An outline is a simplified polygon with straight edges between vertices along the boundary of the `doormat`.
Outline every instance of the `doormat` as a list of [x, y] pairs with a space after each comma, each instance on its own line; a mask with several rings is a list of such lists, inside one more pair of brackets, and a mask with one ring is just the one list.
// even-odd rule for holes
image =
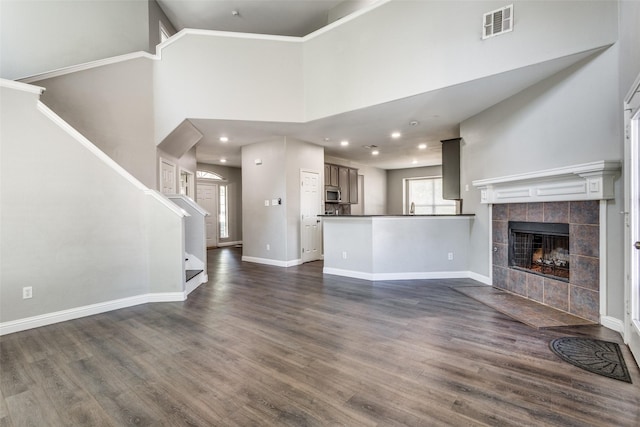
[[514, 319], [537, 329], [560, 327], [586, 325], [595, 325], [596, 323], [590, 321], [533, 301], [515, 294], [510, 293], [490, 286], [461, 286], [452, 288], [459, 292], [484, 304]]
[[551, 350], [563, 360], [573, 365], [593, 373], [626, 382], [632, 383], [631, 379], [620, 348], [617, 343], [587, 338], [567, 337], [563, 337], [552, 340], [549, 345]]

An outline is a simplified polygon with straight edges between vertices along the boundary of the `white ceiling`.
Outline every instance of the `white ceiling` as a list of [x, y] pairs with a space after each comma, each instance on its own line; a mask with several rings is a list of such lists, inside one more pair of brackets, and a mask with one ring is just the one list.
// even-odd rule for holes
[[[386, 169], [406, 168], [441, 164], [440, 140], [459, 137], [459, 123], [466, 119], [579, 61], [593, 53], [586, 52], [419, 95], [306, 123], [253, 122], [209, 119], [191, 119], [192, 123], [204, 136], [197, 146], [197, 158], [200, 163], [223, 164], [221, 159], [225, 159], [228, 166], [241, 166], [240, 146], [278, 137], [290, 137], [324, 146], [326, 155], [342, 158], [366, 165]], [[285, 35], [305, 35], [327, 24], [327, 13], [341, 1], [320, 0], [258, 1], [227, 1], [159, 0], [160, 5], [177, 28], [194, 28]], [[381, 152], [375, 157], [365, 145], [377, 145]], [[401, 131], [402, 137], [396, 140], [390, 138], [391, 131]], [[224, 143], [219, 141], [220, 136], [229, 136], [229, 141]], [[231, 14], [232, 9], [240, 12], [240, 19]], [[348, 140], [349, 144], [346, 148], [340, 145], [341, 140]], [[418, 149], [420, 143], [427, 143], [427, 149]]]

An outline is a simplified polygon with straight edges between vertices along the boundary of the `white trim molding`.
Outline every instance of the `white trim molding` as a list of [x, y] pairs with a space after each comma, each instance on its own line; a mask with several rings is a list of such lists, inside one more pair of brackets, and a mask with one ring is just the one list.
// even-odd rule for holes
[[489, 278], [470, 271], [452, 271], [430, 272], [406, 272], [384, 273], [372, 273], [327, 267], [323, 268], [323, 274], [354, 278], [370, 281], [399, 280], [420, 280], [443, 279], [462, 279], [466, 278], [474, 280], [486, 285], [491, 285]]
[[163, 293], [151, 293], [83, 306], [11, 321], [0, 323], [0, 336], [62, 322], [124, 308], [154, 302], [177, 302], [186, 300], [186, 292], [165, 292]]
[[41, 95], [46, 89], [42, 87], [10, 80], [0, 78], [0, 87], [3, 87], [15, 90], [32, 93], [37, 95]]
[[247, 256], [242, 256], [242, 261], [255, 263], [275, 266], [282, 267], [290, 267], [299, 265], [303, 264], [301, 259], [286, 261], [277, 260], [262, 258]]
[[472, 181], [473, 186], [478, 188], [481, 193], [481, 203], [486, 204], [519, 203], [588, 200], [608, 200], [614, 198], [614, 182], [621, 174], [621, 161], [603, 161], [589, 163], [501, 177]]

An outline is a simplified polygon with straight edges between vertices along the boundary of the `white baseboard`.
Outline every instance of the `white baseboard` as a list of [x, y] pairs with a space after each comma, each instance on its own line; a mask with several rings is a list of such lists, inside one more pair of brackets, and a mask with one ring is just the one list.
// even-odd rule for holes
[[409, 272], [387, 273], [371, 273], [325, 267], [322, 274], [329, 274], [372, 281], [395, 280], [415, 280], [446, 279], [469, 278], [487, 284], [484, 280], [489, 278], [467, 271], [455, 271], [433, 272]]
[[242, 261], [251, 262], [255, 263], [275, 266], [282, 267], [289, 267], [299, 265], [303, 263], [301, 259], [286, 261], [277, 260], [269, 259], [254, 257], [246, 256], [242, 256]]
[[621, 320], [613, 317], [607, 316], [601, 316], [600, 321], [601, 325], [619, 333], [624, 337], [624, 322]]
[[492, 280], [490, 277], [481, 275], [477, 273], [469, 271], [468, 274], [469, 274], [468, 278], [472, 279], [479, 282], [489, 286], [492, 286]]
[[233, 241], [229, 242], [219, 242], [217, 246], [220, 247], [225, 247], [239, 245], [243, 244], [243, 241]]
[[184, 301], [187, 295], [183, 292], [166, 292], [164, 293], [154, 293], [124, 298], [116, 300], [93, 304], [21, 319], [0, 323], [0, 336], [75, 319], [142, 304], [153, 302], [169, 302]]

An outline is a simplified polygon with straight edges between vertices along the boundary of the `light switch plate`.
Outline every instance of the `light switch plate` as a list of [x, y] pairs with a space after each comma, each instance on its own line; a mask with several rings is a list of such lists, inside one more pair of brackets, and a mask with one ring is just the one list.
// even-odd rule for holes
[[269, 200], [265, 200], [264, 202], [264, 206], [269, 206]]

